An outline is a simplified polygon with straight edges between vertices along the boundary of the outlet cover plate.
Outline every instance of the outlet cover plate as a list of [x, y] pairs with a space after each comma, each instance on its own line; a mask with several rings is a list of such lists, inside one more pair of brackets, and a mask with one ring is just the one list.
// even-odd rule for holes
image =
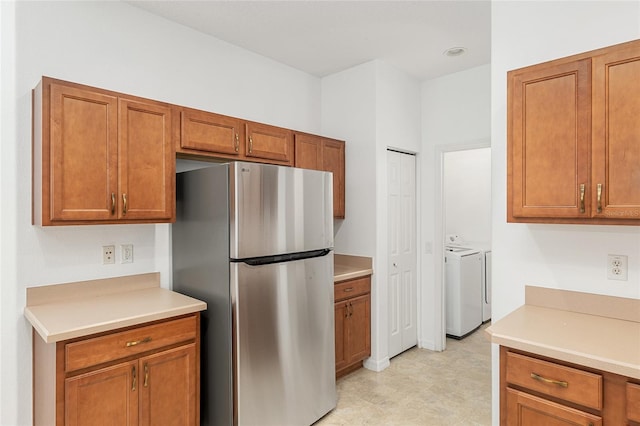
[[133, 244], [122, 244], [121, 247], [121, 262], [122, 264], [129, 263], [133, 263]]
[[104, 245], [106, 246], [102, 246], [102, 254], [103, 264], [115, 264], [115, 246], [113, 245]]
[[612, 280], [616, 280], [627, 281], [628, 277], [628, 257], [625, 255], [611, 255], [611, 254], [607, 256], [607, 279]]

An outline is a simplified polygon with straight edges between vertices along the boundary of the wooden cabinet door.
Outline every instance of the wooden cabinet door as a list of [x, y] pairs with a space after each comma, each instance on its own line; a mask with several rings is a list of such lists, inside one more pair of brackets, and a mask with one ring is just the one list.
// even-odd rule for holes
[[241, 122], [239, 119], [202, 111], [183, 109], [181, 112], [181, 130], [180, 147], [184, 149], [201, 151], [236, 156], [240, 156]]
[[345, 143], [342, 141], [324, 139], [323, 143], [322, 170], [333, 172], [333, 214], [335, 218], [345, 218]]
[[568, 218], [589, 217], [590, 200], [591, 100], [591, 59], [584, 59], [558, 65], [536, 67], [509, 73], [508, 126], [508, 219], [521, 218]]
[[169, 106], [151, 101], [141, 102], [121, 98], [119, 102], [119, 174], [118, 217], [127, 220], [145, 219], [161, 221], [170, 221], [173, 215], [175, 177], [174, 152], [171, 137], [171, 117], [172, 111]]
[[322, 138], [315, 136], [303, 134], [295, 134], [295, 159], [294, 163], [295, 167], [316, 170], [324, 170], [323, 165], [323, 149]]
[[593, 184], [591, 189], [592, 199], [596, 201], [596, 206], [593, 210], [596, 217], [640, 219], [640, 45], [626, 50], [620, 50], [593, 57]]
[[371, 351], [370, 324], [370, 294], [365, 295], [348, 300], [349, 304], [349, 314], [347, 319], [348, 335], [347, 343], [348, 347], [347, 354], [349, 362], [365, 359], [369, 356]]
[[343, 301], [335, 304], [335, 364], [336, 372], [347, 366], [349, 361], [347, 352], [348, 350], [348, 346], [347, 342], [348, 336], [347, 324], [348, 320], [348, 302]]
[[111, 426], [133, 426], [138, 424], [138, 393], [141, 384], [137, 361], [132, 361], [97, 370], [77, 376], [65, 379], [65, 425], [70, 426], [86, 426], [90, 425]]
[[[117, 117], [117, 98], [95, 91], [52, 83], [50, 87], [50, 123], [43, 123], [43, 127], [49, 126], [49, 136], [44, 128], [42, 134], [42, 149], [43, 165], [35, 164], [34, 167], [42, 167], [43, 172], [42, 195], [43, 213], [42, 224], [49, 225], [55, 221], [110, 220], [115, 218], [115, 206], [111, 203], [117, 194]], [[48, 217], [46, 213], [50, 209]]]
[[602, 426], [602, 418], [576, 409], [571, 408], [522, 392], [509, 388], [507, 391], [507, 413], [506, 424], [510, 426], [537, 426], [541, 425], [550, 426], [575, 426], [579, 425], [588, 426]]
[[198, 376], [196, 372], [196, 348], [195, 343], [162, 352], [140, 359], [140, 425], [145, 426], [161, 425], [192, 426], [199, 425], [197, 384]]
[[293, 165], [293, 135], [291, 130], [263, 124], [250, 122], [246, 124], [245, 130], [246, 136], [245, 156], [250, 157], [268, 160], [286, 165]]

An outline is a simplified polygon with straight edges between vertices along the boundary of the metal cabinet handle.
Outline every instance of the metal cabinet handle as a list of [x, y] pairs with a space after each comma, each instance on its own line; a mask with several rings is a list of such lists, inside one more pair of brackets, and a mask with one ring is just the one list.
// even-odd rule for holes
[[348, 287], [350, 288], [346, 288], [342, 291], [347, 292], [352, 292], [354, 289], [354, 287]]
[[580, 213], [585, 213], [585, 184], [580, 184]]
[[134, 391], [136, 390], [137, 378], [136, 369], [136, 365], [132, 366], [132, 391]]
[[123, 204], [123, 212], [122, 210], [123, 215], [126, 215], [128, 206], [127, 205], [127, 194], [125, 193], [122, 194]]
[[239, 137], [238, 133], [235, 133], [235, 152], [238, 152], [239, 150]]
[[249, 153], [252, 153], [253, 143], [252, 136], [250, 136], [249, 139]]
[[115, 214], [116, 202], [116, 197], [115, 193], [112, 192], [111, 195], [111, 214], [113, 215]]
[[150, 337], [144, 337], [146, 338], [136, 341], [130, 341], [126, 343], [125, 347], [130, 347], [145, 343], [151, 342], [152, 338]]
[[602, 184], [598, 183], [600, 184], [597, 184], [597, 213], [601, 213], [602, 211], [602, 200], [601, 202], [602, 196]]
[[146, 362], [144, 365], [144, 387], [148, 387], [148, 382], [149, 376], [148, 365]]
[[530, 376], [533, 379], [541, 382], [555, 385], [566, 388], [568, 387], [568, 382], [551, 379], [546, 378], [536, 373], [532, 372]]
[[352, 317], [353, 315], [353, 306], [351, 302], [349, 303], [350, 311], [349, 317]]

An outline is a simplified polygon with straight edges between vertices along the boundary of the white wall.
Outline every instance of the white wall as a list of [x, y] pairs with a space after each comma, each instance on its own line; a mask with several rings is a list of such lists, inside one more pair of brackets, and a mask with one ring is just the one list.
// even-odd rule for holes
[[464, 242], [473, 242], [490, 243], [491, 239], [491, 148], [478, 148], [444, 153], [443, 176], [443, 188], [445, 228], [445, 235], [452, 234], [458, 235]]
[[378, 371], [389, 365], [387, 331], [387, 260], [386, 149], [391, 147], [411, 152], [419, 152], [420, 140], [420, 111], [419, 84], [412, 78], [392, 67], [379, 61], [372, 61], [322, 79], [322, 134], [346, 139], [346, 218], [335, 222], [335, 252], [372, 257], [374, 261], [374, 274], [372, 278], [372, 356], [365, 363], [365, 367]]
[[422, 310], [420, 345], [426, 348], [437, 350], [443, 349], [442, 322], [442, 294], [443, 246], [444, 230], [441, 225], [443, 200], [440, 189], [442, 178], [442, 157], [444, 152], [465, 147], [472, 148], [488, 144], [491, 138], [491, 92], [490, 88], [491, 68], [489, 64], [423, 82], [421, 90], [422, 113], [421, 117], [422, 133], [422, 152], [420, 167], [424, 171], [421, 178], [421, 210], [419, 222], [423, 223], [421, 255], [422, 287], [421, 302]]
[[[2, 76], [0, 184], [1, 283], [0, 290], [2, 338], [0, 425], [31, 425], [31, 328], [22, 315], [26, 287], [155, 271], [161, 271], [162, 286], [170, 286], [169, 225], [125, 225], [56, 227], [40, 228], [31, 225], [31, 90], [44, 75], [150, 98], [315, 133], [320, 131], [320, 80], [316, 78], [163, 19], [121, 2], [0, 2]], [[101, 265], [100, 248], [105, 243], [130, 243], [135, 245], [135, 264]]]
[[[544, 225], [506, 224], [506, 74], [509, 70], [634, 39], [640, 38], [640, 2], [585, 1], [581, 2], [492, 2], [492, 135], [493, 217], [492, 221], [493, 245], [493, 319], [497, 320], [524, 303], [524, 286], [528, 284], [570, 290], [634, 298], [640, 298], [640, 228], [619, 226]], [[607, 281], [605, 265], [607, 253], [629, 255], [629, 281]], [[494, 347], [494, 367], [493, 400], [494, 423], [497, 424], [498, 398], [497, 351]]]

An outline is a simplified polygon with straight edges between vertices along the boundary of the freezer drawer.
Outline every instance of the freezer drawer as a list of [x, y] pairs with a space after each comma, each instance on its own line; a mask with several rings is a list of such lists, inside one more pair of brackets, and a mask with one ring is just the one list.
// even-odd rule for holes
[[237, 415], [238, 425], [306, 425], [311, 424], [335, 407], [337, 399], [335, 385], [333, 287], [333, 252], [324, 256], [303, 260], [259, 266], [250, 266], [244, 263], [231, 263], [231, 286], [234, 326], [234, 350]]

